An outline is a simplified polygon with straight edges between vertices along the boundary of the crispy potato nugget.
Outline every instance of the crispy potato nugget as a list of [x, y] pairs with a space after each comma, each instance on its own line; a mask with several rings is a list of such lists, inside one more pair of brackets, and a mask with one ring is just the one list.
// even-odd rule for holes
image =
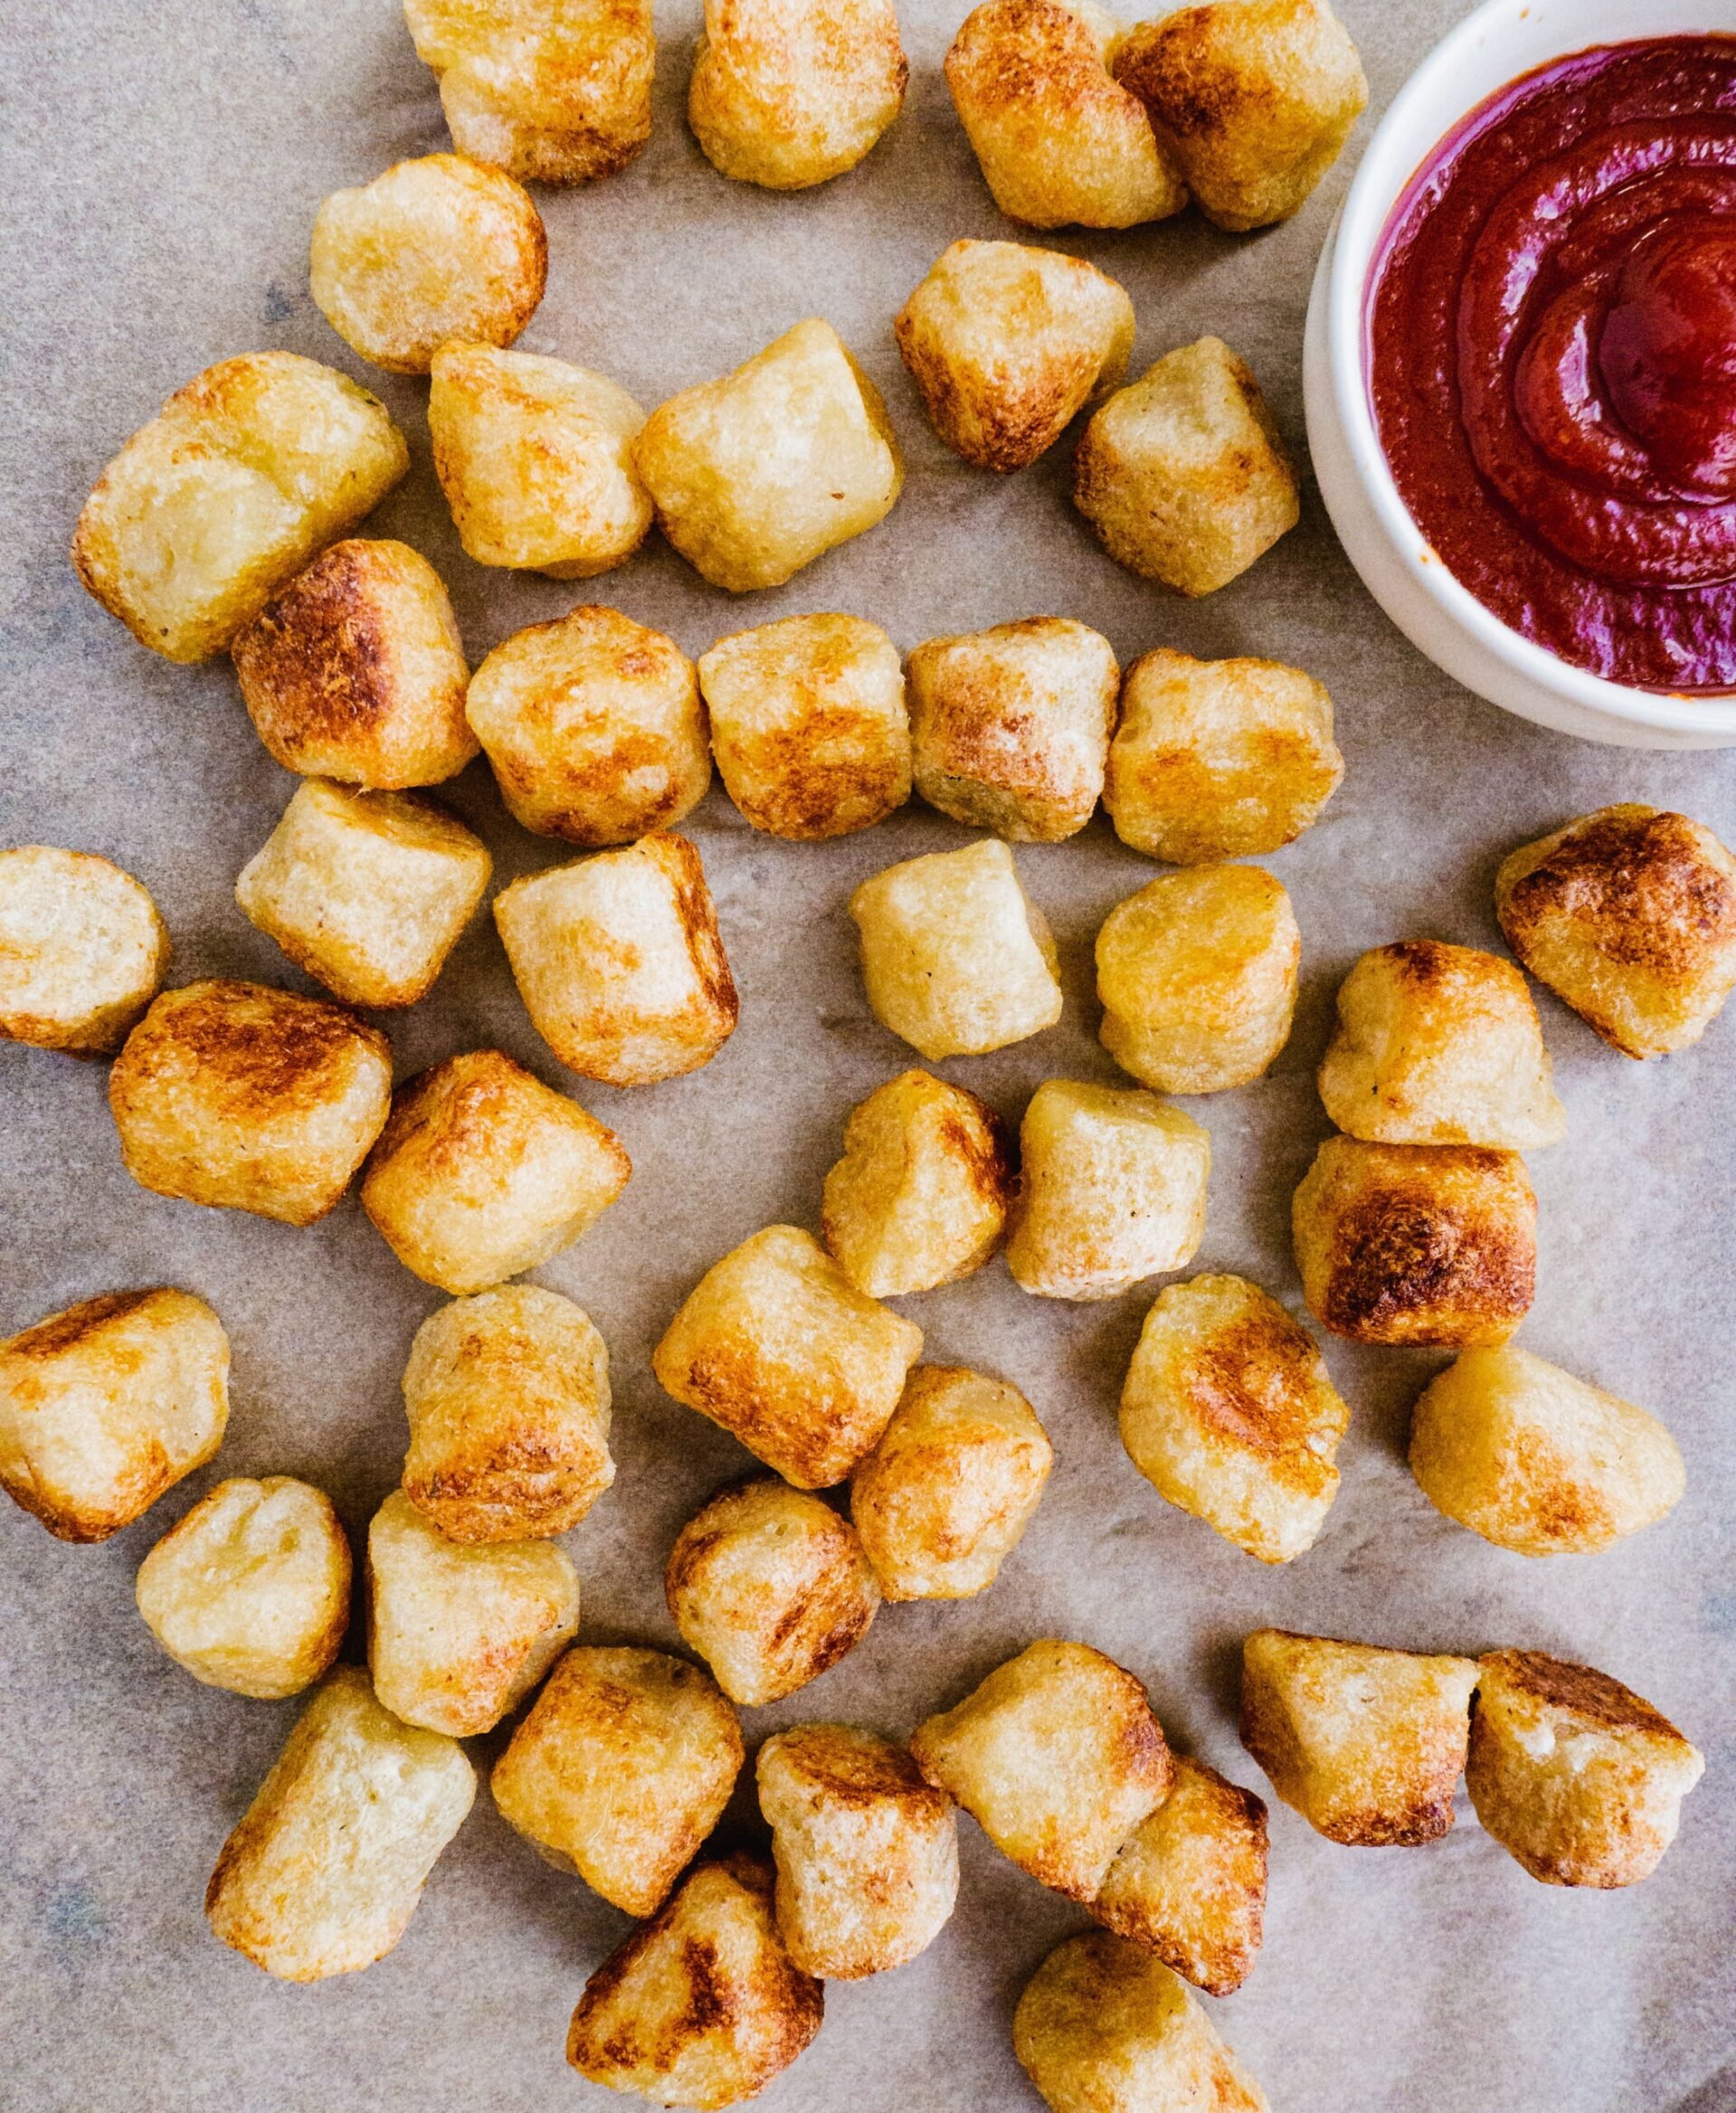
[[1299, 974], [1300, 938], [1288, 892], [1273, 876], [1258, 867], [1216, 863], [1159, 877], [1118, 905], [1106, 919], [1096, 942], [1097, 994], [1104, 1008], [1099, 1040], [1122, 1068], [1156, 1091], [1193, 1094], [1216, 1092], [1248, 1083], [1266, 1071], [1289, 1039]]
[[369, 1662], [377, 1698], [403, 1722], [458, 1738], [487, 1732], [533, 1687], [578, 1630], [580, 1584], [570, 1557], [550, 1540], [467, 1547], [444, 1536], [399, 1489], [392, 1494], [370, 1523], [367, 1549]]
[[1052, 1952], [1026, 1986], [1014, 2014], [1014, 2052], [1053, 2113], [1269, 2113], [1266, 2096], [1220, 2039], [1202, 2007], [1171, 1970], [1149, 1951], [1103, 1930], [1074, 1937]]
[[410, 1501], [448, 1538], [467, 1545], [552, 1536], [575, 1526], [614, 1480], [615, 1467], [608, 1447], [611, 1410], [607, 1348], [587, 1315], [572, 1302], [539, 1286], [510, 1285], [454, 1301], [432, 1313], [416, 1333], [402, 1382], [410, 1436], [402, 1484]]
[[1736, 985], [1736, 861], [1711, 830], [1680, 814], [1628, 803], [1599, 810], [1512, 853], [1496, 873], [1495, 904], [1503, 931], [1521, 963], [1615, 1048], [1637, 1059], [1669, 1053], [1698, 1041]]
[[1417, 1403], [1410, 1438], [1410, 1464], [1422, 1491], [1442, 1513], [1497, 1545], [1533, 1556], [1593, 1552], [1666, 1516], [1684, 1492], [1685, 1476], [1680, 1450], [1665, 1428], [1643, 1410], [1579, 1379], [1524, 1350], [1510, 1347], [1467, 1350], [1429, 1386]]
[[902, 488], [902, 464], [881, 396], [827, 322], [812, 317], [795, 326], [726, 377], [674, 395], [651, 414], [635, 444], [635, 460], [666, 537], [710, 583], [739, 592], [780, 585], [825, 552], [873, 526], [890, 512]]
[[1119, 670], [1109, 641], [1080, 622], [1038, 617], [973, 635], [933, 639], [914, 649], [908, 665], [916, 789], [940, 812], [1015, 842], [1055, 842], [1074, 835], [1090, 820], [1102, 789], [1108, 749], [1115, 723]]
[[1350, 1845], [1416, 1845], [1443, 1836], [1454, 1825], [1453, 1797], [1466, 1761], [1470, 1697], [1479, 1676], [1477, 1661], [1457, 1656], [1428, 1655], [1268, 1628], [1245, 1638], [1241, 1722], [1241, 1743], [1269, 1776], [1276, 1793], [1327, 1838]]
[[794, 1963], [804, 1971], [826, 1978], [856, 1979], [901, 1966], [927, 1948], [950, 1916], [958, 1890], [956, 1822], [951, 1798], [927, 1784], [905, 1748], [842, 1723], [813, 1723], [779, 1733], [760, 1746], [756, 1769], [760, 1809], [772, 1831], [778, 1924]]
[[572, 2016], [568, 2042], [570, 2064], [592, 2081], [667, 2106], [708, 2109], [732, 2106], [755, 2096], [800, 2054], [821, 2027], [823, 1986], [793, 1964], [774, 1918], [772, 1868], [760, 1858], [735, 1855], [694, 1868], [656, 1919], [632, 1933], [590, 1978]]
[[863, 977], [870, 1006], [880, 1022], [931, 1061], [956, 1055], [986, 1053], [1036, 1034], [1060, 1019], [1063, 1005], [1054, 942], [1047, 922], [1024, 891], [1011, 852], [1001, 840], [984, 840], [955, 852], [929, 854], [892, 866], [857, 886], [848, 908], [860, 931]]
[[1106, 1928], [1156, 1954], [1170, 1969], [1214, 1995], [1229, 1995], [1241, 1986], [1251, 1969], [1261, 1944], [1268, 1869], [1267, 1807], [1262, 1800], [1203, 1764], [1177, 1754], [1171, 1794], [1122, 1844], [1090, 1910]]
[[698, 662], [698, 677], [709, 712], [712, 750], [729, 796], [752, 826], [796, 841], [824, 840], [873, 825], [908, 801], [911, 788], [911, 755], [903, 674], [897, 649], [883, 629], [863, 619], [838, 613], [793, 617], [721, 639]]
[[686, 837], [656, 831], [627, 847], [516, 880], [495, 900], [494, 912], [517, 987], [535, 1028], [561, 1061], [581, 1075], [623, 1087], [684, 1075], [710, 1061], [735, 1029], [738, 1001], [698, 850]]
[[367, 1967], [389, 1952], [404, 1934], [434, 1863], [466, 1817], [475, 1796], [476, 1773], [456, 1741], [402, 1723], [375, 1701], [366, 1673], [347, 1665], [334, 1669], [297, 1721], [280, 1756], [221, 1853], [207, 1890], [204, 1910], [215, 1936], [278, 1979], [305, 1983]]
[[438, 804], [414, 793], [368, 791], [310, 778], [294, 794], [271, 836], [242, 870], [234, 887], [237, 905], [296, 964], [347, 1003], [378, 1008], [407, 1007], [425, 997], [480, 904], [492, 874], [492, 858], [481, 839]]
[[410, 464], [406, 441], [377, 399], [335, 370], [289, 352], [273, 351], [222, 361], [184, 385], [108, 465], [80, 515], [71, 547], [72, 561], [86, 589], [145, 645], [175, 662], [202, 662], [227, 646], [316, 552], [353, 527], [402, 478]]
[[1047, 450], [1087, 402], [1121, 382], [1136, 334], [1132, 304], [1122, 286], [1085, 261], [1060, 252], [1013, 243], [967, 240], [955, 242], [940, 256], [894, 321], [898, 345], [939, 439], [966, 462], [1003, 474], [1024, 468]]
[[712, 1268], [682, 1306], [653, 1354], [653, 1371], [665, 1391], [727, 1430], [799, 1490], [838, 1484], [881, 1439], [921, 1348], [921, 1329], [860, 1292], [807, 1232], [775, 1224], [750, 1237]]
[[1613, 1889], [1648, 1876], [1677, 1835], [1681, 1801], [1704, 1773], [1703, 1757], [1666, 1718], [1620, 1683], [1589, 1667], [1529, 1651], [1504, 1649], [1479, 1661], [1466, 1785], [1481, 1825], [1533, 1877], [1545, 1883]]
[[336, 1656], [348, 1625], [353, 1564], [349, 1544], [330, 1498], [316, 1487], [288, 1476], [235, 1478], [218, 1483], [146, 1556], [136, 1579], [136, 1599], [141, 1618], [169, 1656], [204, 1684], [259, 1699], [279, 1699], [298, 1693], [325, 1674]]
[[799, 189], [822, 183], [857, 165], [895, 118], [902, 106], [908, 73], [892, 0], [705, 0], [703, 31], [696, 45], [688, 100], [689, 123], [707, 159], [725, 176], [778, 190]]
[[653, 1648], [578, 1646], [562, 1656], [495, 1767], [490, 1786], [501, 1815], [557, 1867], [573, 1871], [605, 1899], [632, 1915], [652, 1914], [718, 1821], [741, 1767], [744, 1750], [736, 1714], [706, 1672]]
[[963, 1599], [987, 1589], [1033, 1515], [1054, 1458], [1046, 1433], [1028, 1401], [1010, 1384], [965, 1368], [931, 1366], [914, 1369], [895, 1414], [874, 1450], [856, 1467], [851, 1482], [851, 1514], [886, 1599]]
[[1186, 191], [1174, 165], [1159, 145], [1140, 104], [1110, 77], [1109, 64], [1125, 33], [1120, 23], [1090, 0], [987, 0], [967, 17], [947, 55], [944, 71], [954, 104], [997, 206], [1009, 218], [1043, 230], [1072, 224], [1099, 228], [1125, 228], [1175, 213], [1186, 203]]
[[1250, 367], [1221, 340], [1210, 336], [1165, 355], [1137, 382], [1118, 390], [1093, 416], [1080, 443], [1074, 464], [1073, 500], [1112, 558], [1132, 571], [1194, 599], [1213, 592], [1241, 575], [1298, 522], [1299, 501], [1295, 475], [1277, 428]]
[[1332, 1332], [1364, 1343], [1448, 1347], [1498, 1346], [1510, 1337], [1531, 1306], [1535, 1288], [1536, 1200], [1520, 1156], [1480, 1147], [1387, 1146], [1335, 1137], [1325, 1140], [1292, 1202], [1294, 1250], [1308, 1309]]
[[1042, 1882], [1076, 1901], [1094, 1900], [1118, 1848], [1169, 1792], [1172, 1778], [1170, 1753], [1140, 1682], [1105, 1655], [1081, 1644], [1043, 1639], [1000, 1666], [952, 1711], [929, 1718], [914, 1733], [910, 1747], [925, 1778], [966, 1807], [1002, 1853]]
[[1103, 799], [1117, 833], [1133, 849], [1169, 863], [1193, 865], [1268, 854], [1292, 841], [1314, 823], [1344, 776], [1344, 759], [1335, 741], [1332, 700], [1324, 686], [1299, 670], [1249, 657], [1203, 663], [1181, 653], [1158, 648], [1141, 656], [1126, 670], [1119, 725], [1109, 751]]
[[723, 1691], [737, 1704], [758, 1705], [782, 1700], [835, 1665], [867, 1632], [880, 1604], [881, 1592], [854, 1527], [820, 1499], [772, 1476], [751, 1480], [719, 1494], [680, 1531], [667, 1561], [665, 1581], [668, 1607], [684, 1643], [708, 1664]]
[[595, 849], [627, 844], [683, 819], [703, 798], [711, 782], [711, 757], [694, 666], [670, 638], [607, 607], [580, 606], [565, 617], [517, 632], [486, 656], [470, 681], [467, 718], [488, 757], [505, 804], [516, 820], [530, 830]]
[[1314, 1544], [1335, 1495], [1340, 1477], [1333, 1460], [1349, 1421], [1349, 1409], [1332, 1385], [1324, 1360], [1307, 1333], [1265, 1291], [1236, 1276], [1207, 1276], [1165, 1288], [1147, 1315], [1121, 1396], [1120, 1430], [1128, 1456], [1161, 1495], [1262, 1561], [1288, 1562]]
[[1186, 1266], [1203, 1238], [1211, 1158], [1210, 1135], [1189, 1117], [1145, 1092], [1058, 1080], [1043, 1082], [1029, 1103], [1020, 1129], [1022, 1174], [1006, 1248], [1008, 1269], [1023, 1288], [1038, 1296], [1088, 1301], [1116, 1297], [1147, 1277]]
[[439, 577], [424, 558], [401, 542], [351, 538], [334, 544], [291, 580], [236, 637], [231, 648], [244, 703], [266, 750], [287, 769], [377, 789], [401, 789], [441, 782], [461, 771], [479, 750], [463, 713], [468, 672], [452, 606]]
[[80, 1055], [107, 1055], [121, 1042], [154, 998], [166, 972], [171, 949], [167, 931], [148, 891], [135, 878], [99, 856], [41, 844], [0, 851], [0, 1038]]
[[401, 1261], [417, 1275], [455, 1296], [478, 1292], [551, 1259], [583, 1234], [619, 1194], [632, 1173], [629, 1156], [615, 1135], [571, 1099], [552, 1090], [497, 1049], [456, 1055], [408, 1081], [395, 1094], [391, 1117], [368, 1162], [361, 1190], [363, 1208]]
[[137, 1518], [186, 1474], [212, 1457], [221, 1442], [228, 1414], [229, 1344], [219, 1317], [202, 1300], [177, 1289], [159, 1288], [97, 1296], [46, 1318], [0, 1343], [0, 1486], [60, 1540], [99, 1542]]
[[129, 1037], [109, 1075], [109, 1099], [126, 1169], [143, 1186], [158, 1193], [211, 1206], [240, 1209], [295, 1225], [310, 1224], [336, 1206], [384, 1124], [390, 1107], [392, 1064], [387, 1037], [335, 1005], [245, 981], [204, 980], [161, 995]]
[[1111, 61], [1114, 78], [1143, 103], [1156, 136], [1208, 219], [1235, 232], [1285, 220], [1298, 210], [1335, 160], [1368, 99], [1368, 85], [1354, 45], [1326, 0], [1212, 0], [1212, 4], [1184, 7], [1133, 29]]

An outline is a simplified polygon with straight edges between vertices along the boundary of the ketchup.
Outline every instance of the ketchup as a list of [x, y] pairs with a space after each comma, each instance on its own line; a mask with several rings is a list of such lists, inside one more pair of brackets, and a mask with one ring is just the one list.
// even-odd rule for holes
[[1509, 627], [1571, 664], [1628, 685], [1674, 692], [1736, 690], [1736, 37], [1676, 36], [1598, 48], [1527, 75], [1485, 103], [1436, 149], [1394, 209], [1373, 271], [1366, 321], [1368, 386], [1383, 448], [1401, 495], [1424, 538], [1459, 581]]

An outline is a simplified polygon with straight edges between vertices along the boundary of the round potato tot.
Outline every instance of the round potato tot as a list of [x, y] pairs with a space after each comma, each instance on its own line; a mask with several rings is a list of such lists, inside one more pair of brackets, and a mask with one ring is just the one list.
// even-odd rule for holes
[[0, 1038], [81, 1055], [107, 1054], [118, 1046], [156, 995], [167, 968], [170, 950], [168, 934], [152, 898], [140, 882], [102, 857], [53, 847], [27, 845], [0, 852]]

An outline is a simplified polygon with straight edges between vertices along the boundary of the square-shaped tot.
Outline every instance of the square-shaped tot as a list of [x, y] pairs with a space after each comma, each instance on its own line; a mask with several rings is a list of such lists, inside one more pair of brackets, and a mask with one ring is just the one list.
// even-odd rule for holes
[[1080, 441], [1074, 466], [1073, 501], [1112, 557], [1130, 570], [1194, 599], [1213, 592], [1241, 575], [1299, 520], [1299, 501], [1295, 475], [1276, 426], [1250, 369], [1223, 341], [1210, 336], [1165, 355], [1137, 382], [1118, 390], [1093, 416]]
[[857, 1290], [809, 1233], [776, 1224], [752, 1236], [712, 1267], [682, 1306], [653, 1354], [655, 1376], [668, 1393], [726, 1429], [798, 1489], [820, 1489], [839, 1483], [880, 1439], [898, 1402], [908, 1370], [921, 1352], [921, 1330]]
[[345, 376], [296, 354], [274, 351], [224, 360], [187, 382], [108, 465], [80, 514], [71, 555], [83, 585], [143, 643], [175, 662], [201, 662], [224, 647], [320, 547], [352, 528], [401, 480], [409, 466], [408, 446], [379, 401]]
[[363, 1210], [407, 1269], [454, 1296], [478, 1292], [547, 1261], [582, 1235], [618, 1195], [631, 1174], [630, 1160], [617, 1137], [570, 1098], [553, 1090], [498, 1050], [461, 1053], [405, 1082], [394, 1096], [392, 1114], [368, 1161], [360, 1193]]
[[658, 831], [627, 847], [517, 880], [495, 899], [495, 916], [521, 996], [538, 1032], [564, 1065], [584, 1076], [622, 1087], [684, 1075], [710, 1061], [735, 1028], [739, 1005], [699, 853], [690, 840]]
[[26, 845], [0, 852], [0, 1038], [81, 1055], [106, 1055], [119, 1044], [155, 997], [166, 971], [171, 948], [166, 929], [148, 891], [135, 878], [99, 856], [48, 846]]
[[230, 1354], [226, 1335], [215, 1313], [201, 1300], [178, 1289], [160, 1288], [99, 1296], [49, 1316], [0, 1343], [0, 1486], [60, 1540], [99, 1542], [137, 1518], [180, 1478], [216, 1453], [227, 1420]]
[[722, 1816], [745, 1753], [735, 1712], [703, 1670], [665, 1653], [648, 1648], [577, 1646], [562, 1656], [495, 1766], [490, 1786], [500, 1814], [553, 1864], [572, 1871], [611, 1903], [636, 1916], [653, 1913]]
[[295, 1225], [312, 1223], [336, 1205], [384, 1124], [390, 1107], [392, 1064], [387, 1037], [336, 1006], [267, 986], [211, 979], [168, 991], [157, 998], [126, 1043], [110, 1073], [109, 1099], [127, 1171], [156, 1193], [212, 1206], [241, 1209]]
[[875, 825], [908, 800], [911, 787], [910, 740], [901, 665], [892, 640], [878, 626], [854, 616], [824, 613], [789, 618], [720, 639], [698, 662], [698, 675], [709, 713], [712, 752], [730, 797], [752, 826], [794, 841], [822, 841]]
[[828, 323], [812, 317], [796, 325], [729, 375], [672, 396], [651, 414], [635, 444], [635, 460], [666, 538], [711, 583], [738, 592], [779, 585], [825, 552], [875, 525], [892, 508], [902, 485], [902, 464], [882, 398]]
[[1073, 835], [1090, 820], [1102, 789], [1107, 755], [1115, 722], [1119, 672], [1112, 647], [1101, 635], [1070, 618], [1035, 618], [971, 635], [933, 639], [915, 648], [908, 663], [915, 783], [927, 803], [968, 826], [987, 828], [1014, 842], [1054, 842]]
[[1092, 1901], [1119, 1845], [1168, 1793], [1173, 1775], [1169, 1750], [1141, 1683], [1101, 1653], [1078, 1643], [1043, 1639], [1000, 1666], [954, 1710], [927, 1719], [911, 1737], [910, 1749], [924, 1776], [970, 1812], [1002, 1853], [1041, 1882], [1076, 1901]]
[[1021, 1178], [1006, 1247], [1008, 1268], [1020, 1287], [1038, 1296], [1080, 1300], [1113, 1298], [1146, 1278], [1184, 1267], [1194, 1257], [1203, 1233], [1211, 1157], [1211, 1136], [1191, 1118], [1146, 1092], [1060, 1080], [1045, 1081], [1032, 1098], [1021, 1126]]

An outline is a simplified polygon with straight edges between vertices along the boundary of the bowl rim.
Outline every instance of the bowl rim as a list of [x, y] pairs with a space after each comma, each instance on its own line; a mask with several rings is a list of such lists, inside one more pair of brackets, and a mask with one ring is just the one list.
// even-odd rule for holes
[[[1376, 429], [1365, 373], [1365, 301], [1369, 275], [1389, 220], [1407, 185], [1454, 127], [1499, 89], [1443, 92], [1443, 87], [1485, 41], [1491, 23], [1542, 12], [1517, 0], [1486, 0], [1429, 52], [1404, 82], [1368, 141], [1341, 211], [1327, 294], [1326, 330], [1331, 388], [1354, 467], [1395, 556], [1444, 616], [1524, 680], [1555, 697], [1637, 727], [1683, 733], [1736, 734], [1736, 694], [1654, 692], [1625, 685], [1572, 665], [1507, 626], [1466, 589], [1426, 542], [1398, 490]], [[1558, 59], [1604, 42], [1638, 42], [1692, 30], [1644, 32], [1630, 39], [1574, 34], [1571, 23], [1563, 19]], [[1729, 13], [1728, 24], [1706, 25], [1703, 34], [1736, 33], [1736, 10], [1717, 0], [1703, 0], [1706, 13]]]

